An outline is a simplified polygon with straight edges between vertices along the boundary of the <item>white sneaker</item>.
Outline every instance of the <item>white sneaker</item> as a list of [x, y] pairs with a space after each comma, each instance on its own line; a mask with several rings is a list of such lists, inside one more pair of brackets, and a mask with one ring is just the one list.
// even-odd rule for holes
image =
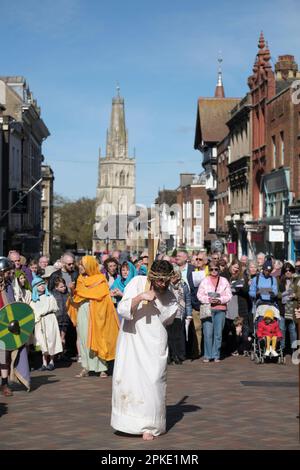
[[271, 353], [272, 356], [274, 357], [278, 357], [279, 355], [274, 349]]
[[271, 351], [270, 350], [266, 350], [264, 355], [267, 357], [270, 356]]

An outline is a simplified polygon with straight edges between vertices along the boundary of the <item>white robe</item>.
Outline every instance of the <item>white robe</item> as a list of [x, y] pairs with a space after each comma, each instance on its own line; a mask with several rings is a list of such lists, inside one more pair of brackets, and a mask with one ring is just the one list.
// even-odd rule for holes
[[131, 434], [142, 434], [147, 431], [156, 436], [166, 431], [166, 377], [168, 348], [167, 343], [167, 332], [164, 325], [172, 323], [176, 315], [178, 305], [175, 297], [169, 290], [145, 306], [141, 301], [135, 314], [131, 315], [131, 303], [133, 298], [144, 292], [147, 279], [146, 276], [137, 276], [131, 280], [125, 289], [123, 297], [118, 307], [118, 312], [123, 318], [118, 338], [113, 377], [112, 407], [111, 426], [119, 431]]
[[42, 294], [37, 302], [31, 301], [30, 305], [33, 309], [35, 317], [35, 326], [34, 335], [36, 344], [40, 346], [42, 353], [47, 353], [52, 356], [59, 353], [63, 350], [57, 319], [55, 314], [59, 309], [56, 301], [53, 295], [47, 296]]

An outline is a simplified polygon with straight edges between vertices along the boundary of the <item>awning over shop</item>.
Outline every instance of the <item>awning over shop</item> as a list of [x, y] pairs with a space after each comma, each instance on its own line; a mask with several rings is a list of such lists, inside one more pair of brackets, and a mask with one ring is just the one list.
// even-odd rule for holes
[[270, 194], [275, 193], [288, 192], [289, 190], [289, 169], [281, 169], [279, 170], [278, 170], [263, 176], [262, 184], [264, 189], [265, 193]]

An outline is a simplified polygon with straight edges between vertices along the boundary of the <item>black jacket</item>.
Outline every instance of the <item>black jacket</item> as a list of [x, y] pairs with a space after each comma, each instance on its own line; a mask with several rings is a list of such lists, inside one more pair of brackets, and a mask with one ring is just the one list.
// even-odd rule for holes
[[[241, 279], [243, 282], [243, 287], [236, 288], [232, 293], [238, 297], [238, 308], [239, 316], [244, 317], [248, 317], [249, 314], [251, 310], [251, 303], [249, 295], [249, 281], [248, 276], [244, 274]], [[229, 280], [230, 284], [236, 280], [231, 277], [230, 278]]]
[[[49, 291], [53, 291], [55, 288], [55, 280], [59, 277], [63, 277], [62, 274], [62, 270], [60, 269], [51, 274], [51, 275], [48, 282], [48, 289]], [[78, 270], [77, 272], [76, 270], [71, 273], [70, 274], [72, 281], [76, 283], [77, 279], [79, 275]]]
[[192, 274], [194, 270], [194, 268], [192, 265], [188, 265], [187, 275], [187, 279], [189, 286], [191, 294], [191, 298], [192, 308], [195, 310], [200, 311], [200, 302], [197, 297], [197, 293], [198, 289], [194, 286]]

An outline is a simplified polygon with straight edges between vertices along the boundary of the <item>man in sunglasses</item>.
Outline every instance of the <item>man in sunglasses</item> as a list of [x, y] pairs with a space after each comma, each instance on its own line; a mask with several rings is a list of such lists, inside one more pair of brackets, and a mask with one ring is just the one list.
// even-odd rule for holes
[[191, 263], [194, 267], [194, 271], [197, 272], [205, 270], [205, 275], [207, 275], [209, 274], [209, 270], [207, 264], [207, 257], [205, 253], [204, 252], [200, 252], [197, 254], [193, 255]]
[[62, 264], [62, 268], [54, 272], [50, 277], [48, 283], [48, 287], [49, 291], [54, 290], [55, 284], [55, 280], [60, 277], [61, 277], [65, 280], [67, 288], [69, 293], [75, 288], [77, 277], [78, 279], [78, 272], [75, 266], [75, 258], [73, 254], [69, 252], [65, 252], [61, 258]]

